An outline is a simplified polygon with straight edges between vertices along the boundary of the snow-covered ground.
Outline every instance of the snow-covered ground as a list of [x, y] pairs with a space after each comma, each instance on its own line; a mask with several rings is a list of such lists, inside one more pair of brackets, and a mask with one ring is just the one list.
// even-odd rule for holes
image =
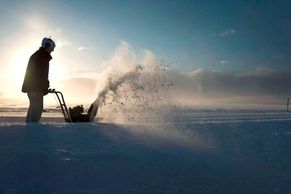
[[16, 108], [0, 108], [0, 193], [281, 193], [291, 193], [291, 114], [278, 109], [176, 109], [171, 116], [159, 122], [154, 115], [145, 119], [143, 123], [136, 122], [110, 123], [97, 117], [95, 123], [86, 123], [68, 124], [64, 122], [61, 114], [54, 109], [49, 109], [43, 114], [42, 123], [25, 125], [24, 120], [26, 109]]

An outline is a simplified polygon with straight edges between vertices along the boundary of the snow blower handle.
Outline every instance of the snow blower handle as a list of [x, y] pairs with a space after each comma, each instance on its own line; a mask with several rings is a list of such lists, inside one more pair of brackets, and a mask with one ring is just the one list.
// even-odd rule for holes
[[63, 114], [66, 122], [70, 122], [71, 124], [72, 120], [71, 117], [65, 102], [63, 95], [60, 91], [56, 91], [55, 89], [48, 89], [48, 92], [51, 93], [55, 94], [57, 98]]

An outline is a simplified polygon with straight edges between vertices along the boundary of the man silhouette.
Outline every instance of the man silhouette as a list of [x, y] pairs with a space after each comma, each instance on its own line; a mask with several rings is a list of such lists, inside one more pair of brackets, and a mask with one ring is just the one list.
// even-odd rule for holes
[[48, 38], [43, 38], [41, 46], [30, 58], [27, 67], [24, 80], [22, 87], [22, 92], [27, 93], [29, 100], [29, 106], [26, 118], [26, 122], [39, 122], [43, 109], [43, 96], [48, 94], [49, 82], [48, 78], [49, 70], [49, 62], [52, 58], [50, 53], [53, 52], [55, 47], [55, 43], [52, 39]]

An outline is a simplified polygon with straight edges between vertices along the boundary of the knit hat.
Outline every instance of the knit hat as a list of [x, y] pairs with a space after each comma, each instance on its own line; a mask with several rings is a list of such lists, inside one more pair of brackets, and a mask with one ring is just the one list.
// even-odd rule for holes
[[56, 46], [54, 41], [52, 39], [48, 38], [44, 37], [46, 38], [43, 38], [41, 45], [43, 48], [48, 48], [46, 49], [53, 48]]

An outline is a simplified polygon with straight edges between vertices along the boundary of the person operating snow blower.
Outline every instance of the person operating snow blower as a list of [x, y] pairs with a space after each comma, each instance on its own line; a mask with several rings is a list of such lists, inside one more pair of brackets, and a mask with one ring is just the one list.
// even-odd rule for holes
[[30, 58], [27, 66], [25, 75], [22, 87], [22, 92], [27, 93], [29, 100], [29, 106], [26, 118], [26, 122], [39, 122], [41, 115], [43, 111], [43, 96], [48, 95], [49, 83], [48, 77], [49, 71], [49, 61], [52, 59], [51, 54], [54, 50], [55, 46], [55, 42], [50, 38], [43, 38], [42, 41], [41, 46]]
[[63, 95], [60, 91], [56, 91], [55, 89], [49, 89], [50, 86], [48, 78], [49, 70], [49, 62], [52, 58], [50, 54], [54, 51], [55, 43], [52, 39], [48, 38], [43, 38], [41, 46], [30, 58], [27, 67], [24, 80], [22, 87], [22, 92], [27, 93], [29, 100], [29, 107], [27, 113], [26, 122], [39, 122], [43, 111], [43, 97], [49, 93], [55, 94], [59, 102], [65, 121], [70, 123], [75, 122], [92, 122], [96, 115], [98, 110], [98, 106], [96, 103], [92, 103], [87, 113], [84, 113], [84, 109], [82, 105], [80, 106], [71, 107], [67, 108]]

